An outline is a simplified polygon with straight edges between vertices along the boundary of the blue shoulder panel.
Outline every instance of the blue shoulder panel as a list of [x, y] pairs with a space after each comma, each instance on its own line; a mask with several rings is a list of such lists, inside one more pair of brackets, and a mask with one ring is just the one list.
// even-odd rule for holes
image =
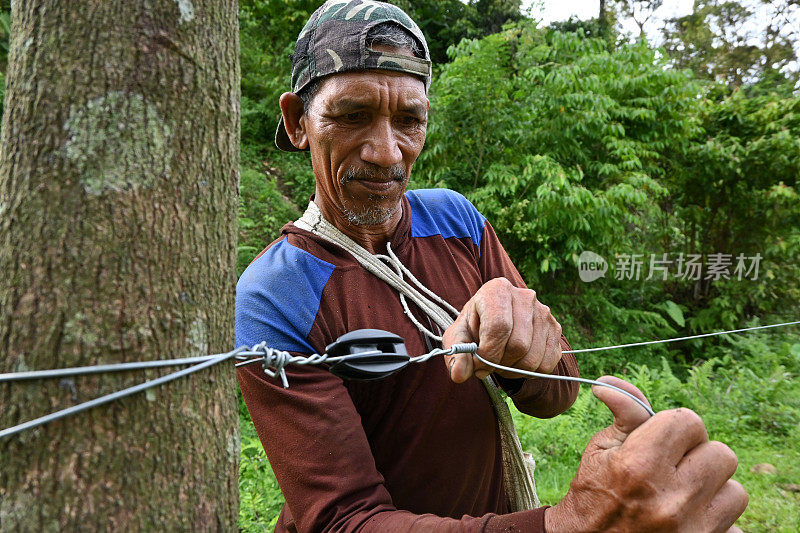
[[480, 245], [486, 219], [462, 194], [446, 189], [421, 189], [406, 192], [406, 196], [410, 203], [412, 212], [411, 225], [411, 237], [425, 237], [440, 235], [446, 239], [452, 237], [461, 238], [470, 237], [480, 253]]
[[310, 353], [314, 351], [307, 339], [319, 309], [322, 292], [336, 266], [290, 244], [285, 238], [271, 247], [248, 267], [238, 281], [236, 293], [236, 346], [246, 345], [251, 346], [265, 340], [270, 347], [283, 350]]

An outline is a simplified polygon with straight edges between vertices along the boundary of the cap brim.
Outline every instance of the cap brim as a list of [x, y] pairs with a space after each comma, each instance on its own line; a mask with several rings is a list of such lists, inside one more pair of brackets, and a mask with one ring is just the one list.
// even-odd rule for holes
[[275, 137], [275, 144], [281, 151], [294, 152], [304, 151], [306, 150], [301, 150], [294, 146], [289, 137], [284, 125], [283, 118], [281, 117], [278, 122]]

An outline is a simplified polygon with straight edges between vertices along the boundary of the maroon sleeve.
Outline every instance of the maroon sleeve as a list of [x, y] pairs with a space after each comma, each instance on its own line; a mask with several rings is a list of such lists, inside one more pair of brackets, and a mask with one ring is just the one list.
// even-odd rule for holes
[[428, 514], [420, 515], [396, 509], [377, 469], [359, 416], [341, 379], [321, 368], [299, 367], [285, 369], [292, 387], [287, 389], [265, 375], [260, 367], [252, 365], [238, 368], [238, 379], [249, 411], [286, 501], [282, 521], [285, 529], [302, 532], [335, 530], [343, 532], [362, 531], [389, 532], [419, 530], [450, 532], [503, 532], [507, 531], [539, 533], [544, 531], [544, 508], [504, 515], [488, 514], [481, 517], [444, 518]]
[[[578, 383], [551, 379], [505, 379], [495, 376], [496, 381], [509, 395], [517, 408], [523, 413], [540, 418], [550, 418], [567, 410], [574, 402], [578, 394]], [[491, 224], [486, 220], [480, 246], [480, 267], [484, 283], [492, 279], [504, 277], [517, 287], [527, 287], [524, 281], [501, 244]], [[574, 354], [564, 354], [552, 374], [579, 377], [577, 361]], [[561, 340], [562, 351], [570, 350], [570, 346], [563, 334]]]

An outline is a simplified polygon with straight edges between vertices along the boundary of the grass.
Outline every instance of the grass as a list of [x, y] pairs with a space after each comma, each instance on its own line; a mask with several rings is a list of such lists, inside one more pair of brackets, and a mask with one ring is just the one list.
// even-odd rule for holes
[[[727, 443], [739, 456], [739, 467], [734, 477], [745, 486], [750, 496], [750, 505], [737, 524], [747, 532], [800, 532], [800, 493], [785, 490], [781, 484], [800, 484], [800, 342], [797, 336], [757, 334], [733, 338], [711, 351], [716, 355], [689, 368], [673, 368], [663, 359], [656, 364], [628, 366], [625, 377], [644, 390], [656, 410], [684, 406], [694, 409], [705, 421], [711, 438]], [[556, 504], [567, 491], [585, 446], [592, 434], [611, 423], [611, 416], [607, 409], [593, 397], [588, 387], [582, 387], [576, 404], [565, 413], [553, 419], [541, 420], [514, 413], [523, 448], [533, 453], [537, 461], [537, 491], [543, 503]], [[241, 406], [240, 413], [242, 429], [242, 452], [240, 474], [241, 507], [239, 524], [242, 531], [262, 531], [274, 527], [283, 499], [245, 408]], [[751, 466], [768, 462], [776, 467], [776, 474], [751, 473]]]
[[265, 453], [243, 401], [240, 392], [239, 397], [239, 403], [241, 438], [241, 449], [239, 479], [240, 511], [239, 518], [239, 530], [247, 532], [254, 532], [272, 531], [282, 507], [284, 500]]

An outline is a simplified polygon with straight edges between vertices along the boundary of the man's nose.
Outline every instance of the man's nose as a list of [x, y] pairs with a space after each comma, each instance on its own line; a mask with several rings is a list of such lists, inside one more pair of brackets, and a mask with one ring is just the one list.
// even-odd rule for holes
[[361, 154], [362, 160], [372, 163], [381, 167], [386, 168], [399, 163], [402, 161], [402, 153], [398, 141], [397, 135], [392, 126], [390, 118], [382, 118], [374, 124], [369, 133], [369, 137], [362, 147]]

